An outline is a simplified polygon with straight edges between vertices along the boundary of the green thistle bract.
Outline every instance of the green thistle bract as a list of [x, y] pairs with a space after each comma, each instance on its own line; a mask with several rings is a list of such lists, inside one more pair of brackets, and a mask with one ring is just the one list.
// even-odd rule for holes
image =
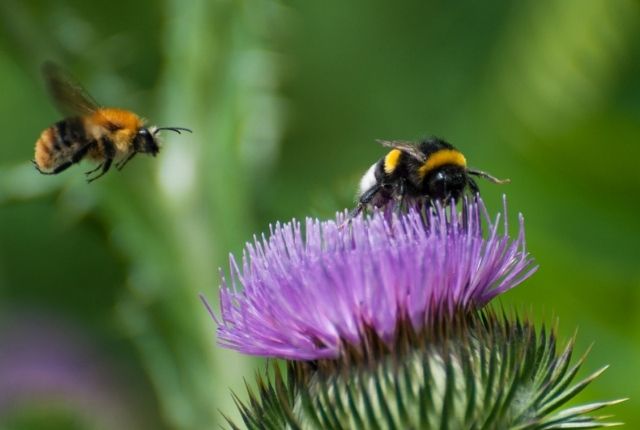
[[586, 353], [572, 364], [574, 338], [558, 352], [555, 330], [541, 329], [537, 331], [530, 322], [504, 316], [499, 317], [493, 311], [483, 311], [465, 317], [441, 318], [429, 332], [413, 333], [408, 324], [398, 328], [405, 333], [390, 352], [378, 338], [370, 337], [366, 355], [344, 357], [340, 360], [292, 361], [287, 363], [286, 378], [276, 365], [272, 376], [258, 375], [258, 392], [250, 392], [250, 401], [245, 405], [236, 398], [245, 426], [250, 429], [546, 429], [593, 428], [620, 425], [587, 414], [623, 400], [585, 404], [558, 410], [605, 370], [601, 369], [577, 382], [573, 382], [586, 357]]

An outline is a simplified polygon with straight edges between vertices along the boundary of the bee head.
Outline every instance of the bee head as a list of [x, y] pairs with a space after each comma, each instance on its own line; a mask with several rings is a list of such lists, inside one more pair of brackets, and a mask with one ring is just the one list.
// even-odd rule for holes
[[463, 193], [467, 184], [467, 175], [464, 168], [454, 165], [445, 165], [432, 172], [427, 179], [426, 184], [427, 188], [426, 193], [432, 198], [440, 200], [459, 199]]
[[137, 152], [149, 153], [154, 156], [159, 152], [159, 146], [157, 136], [158, 132], [162, 130], [170, 130], [179, 134], [183, 131], [192, 132], [190, 129], [181, 127], [156, 127], [146, 128], [144, 127], [139, 129], [134, 142], [134, 145]]
[[159, 146], [155, 136], [157, 130], [152, 131], [145, 127], [139, 129], [136, 136], [134, 140], [134, 145], [137, 152], [146, 153], [150, 154], [154, 156], [159, 152]]

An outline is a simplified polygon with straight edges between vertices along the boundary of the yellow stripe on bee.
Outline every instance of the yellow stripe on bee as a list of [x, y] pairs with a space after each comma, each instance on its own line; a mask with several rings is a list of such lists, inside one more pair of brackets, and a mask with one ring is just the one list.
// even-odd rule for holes
[[393, 149], [385, 156], [384, 161], [384, 170], [386, 174], [391, 174], [396, 168], [398, 164], [401, 153], [400, 149]]
[[466, 167], [466, 159], [462, 153], [453, 149], [442, 149], [430, 155], [425, 163], [418, 169], [418, 173], [421, 178], [423, 178], [431, 171], [444, 165], [454, 165], [462, 167]]

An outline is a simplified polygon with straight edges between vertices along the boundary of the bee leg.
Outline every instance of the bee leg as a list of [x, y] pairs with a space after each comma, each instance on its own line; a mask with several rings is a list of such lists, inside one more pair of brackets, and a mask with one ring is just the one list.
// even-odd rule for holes
[[116, 164], [116, 167], [119, 171], [123, 169], [124, 167], [137, 153], [135, 150], [134, 152], [130, 153], [125, 159]]
[[101, 177], [108, 172], [110, 168], [113, 161], [113, 159], [111, 158], [107, 158], [104, 163], [101, 164], [102, 168], [101, 172], [97, 175], [92, 178], [88, 178], [86, 182], [92, 182]]
[[369, 204], [378, 193], [381, 189], [381, 185], [377, 184], [371, 188], [364, 193], [362, 195], [359, 199], [358, 204], [352, 212], [356, 216], [365, 208], [367, 204]]
[[351, 220], [357, 216], [363, 211], [367, 204], [371, 202], [381, 189], [382, 187], [378, 184], [377, 184], [371, 188], [361, 195], [356, 206], [349, 214], [346, 220], [339, 227], [340, 229], [347, 225]]
[[102, 176], [108, 172], [110, 168], [116, 153], [115, 145], [109, 138], [103, 137], [98, 143], [101, 147], [104, 158], [104, 162], [101, 164], [102, 168], [100, 173], [92, 178], [87, 179], [88, 182], [92, 182]]
[[356, 207], [351, 211], [350, 212], [348, 216], [348, 221], [349, 221], [359, 215], [364, 209], [365, 205], [361, 203], [358, 203]]
[[[472, 178], [468, 178], [469, 186], [473, 194], [471, 202], [478, 203], [479, 195], [479, 188], [476, 182]], [[476, 219], [473, 220], [475, 224], [482, 234], [483, 229], [482, 217], [479, 211], [478, 211]], [[467, 202], [463, 203], [463, 208], [462, 212], [463, 216], [463, 222], [466, 228], [468, 223], [470, 223], [469, 216], [470, 215], [464, 206], [465, 206]]]
[[400, 179], [398, 184], [397, 187], [397, 193], [395, 197], [395, 199], [397, 202], [397, 206], [396, 208], [398, 212], [401, 212], [404, 206], [406, 193], [406, 183], [404, 179]]
[[351, 211], [349, 213], [345, 221], [338, 226], [338, 229], [342, 229], [351, 222], [351, 220], [358, 216], [364, 209], [365, 205], [360, 202], [358, 202], [357, 206]]
[[472, 178], [468, 177], [467, 179], [468, 181], [469, 187], [473, 195], [474, 199], [478, 197], [477, 196], [479, 193], [479, 188], [477, 184]]
[[97, 171], [101, 168], [102, 168], [103, 164], [104, 163], [100, 163], [93, 169], [89, 171], [85, 172], [85, 176], [86, 174], [87, 176]]

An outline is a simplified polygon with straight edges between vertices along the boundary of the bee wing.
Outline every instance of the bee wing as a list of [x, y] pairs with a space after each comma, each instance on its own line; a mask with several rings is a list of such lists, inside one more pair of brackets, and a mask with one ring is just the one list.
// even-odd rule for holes
[[377, 140], [382, 146], [395, 149], [398, 149], [409, 154], [410, 155], [420, 162], [425, 162], [426, 158], [425, 154], [420, 150], [415, 142], [407, 141], [397, 141]]
[[88, 115], [93, 113], [101, 107], [86, 90], [69, 73], [53, 62], [45, 62], [42, 67], [42, 71], [47, 88], [56, 106], [61, 113], [66, 116], [77, 115]]

